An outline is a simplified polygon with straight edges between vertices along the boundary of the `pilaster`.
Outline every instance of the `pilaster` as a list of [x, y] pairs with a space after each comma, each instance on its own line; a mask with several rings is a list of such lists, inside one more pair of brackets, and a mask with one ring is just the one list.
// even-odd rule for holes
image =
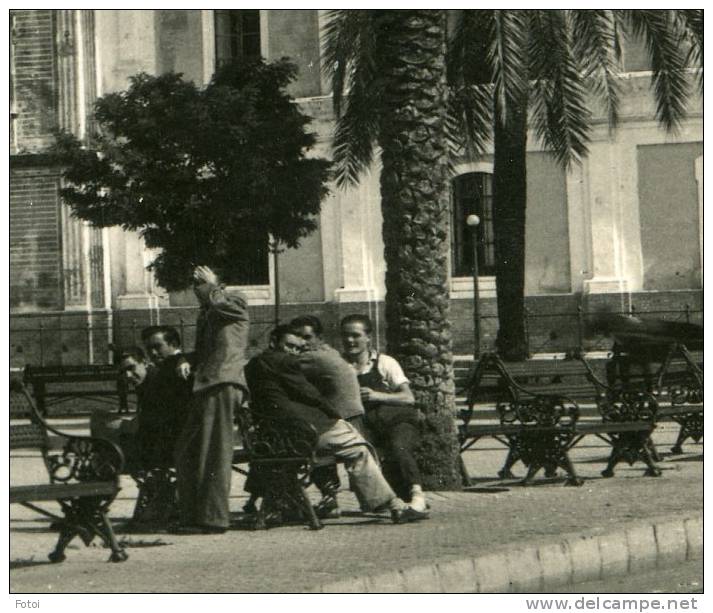
[[332, 202], [325, 203], [324, 210], [334, 207], [336, 214], [331, 221], [337, 235], [331, 239], [332, 245], [338, 247], [336, 259], [334, 251], [330, 252], [326, 249], [327, 244], [323, 242], [323, 259], [325, 263], [325, 290], [327, 295], [333, 290], [334, 300], [339, 303], [358, 302], [368, 302], [383, 299], [383, 280], [384, 269], [383, 256], [383, 243], [381, 237], [381, 219], [378, 183], [378, 173], [372, 172], [365, 175], [357, 186], [351, 187], [346, 190], [336, 189]]

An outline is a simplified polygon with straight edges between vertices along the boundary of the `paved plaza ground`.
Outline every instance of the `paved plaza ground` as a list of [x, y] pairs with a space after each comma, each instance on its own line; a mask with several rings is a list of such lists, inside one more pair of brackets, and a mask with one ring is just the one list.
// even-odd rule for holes
[[[66, 561], [56, 566], [47, 562], [47, 553], [53, 548], [57, 535], [48, 529], [48, 521], [15, 504], [10, 509], [10, 589], [17, 593], [88, 592], [300, 592], [343, 579], [482, 555], [508, 548], [555, 541], [574, 534], [602, 535], [632, 523], [701, 514], [703, 499], [703, 445], [688, 444], [682, 457], [667, 454], [677, 432], [675, 424], [662, 424], [653, 437], [664, 456], [660, 478], [643, 477], [644, 465], [620, 465], [614, 478], [605, 479], [600, 476], [608, 451], [604, 443], [590, 436], [573, 451], [574, 466], [585, 480], [583, 487], [565, 487], [561, 481], [539, 479], [532, 487], [494, 479], [505, 456], [504, 448], [492, 440], [482, 440], [463, 456], [476, 485], [463, 491], [430, 493], [431, 519], [409, 525], [393, 525], [387, 515], [360, 515], [352, 493], [345, 491], [340, 496], [346, 515], [340, 519], [327, 521], [325, 529], [315, 532], [303, 526], [285, 526], [264, 531], [232, 530], [223, 535], [185, 536], [158, 533], [128, 534], [121, 528], [131, 515], [137, 490], [129, 477], [122, 478], [122, 490], [111, 510], [111, 517], [130, 557], [122, 564], [108, 564], [108, 551], [98, 546], [86, 548], [79, 540], [68, 548]], [[11, 455], [12, 483], [28, 483], [43, 474], [40, 459], [23, 452]], [[245, 499], [240, 475], [235, 474], [231, 504], [237, 527]], [[522, 465], [515, 465], [515, 473], [523, 475]], [[66, 424], [82, 429], [76, 421]]]

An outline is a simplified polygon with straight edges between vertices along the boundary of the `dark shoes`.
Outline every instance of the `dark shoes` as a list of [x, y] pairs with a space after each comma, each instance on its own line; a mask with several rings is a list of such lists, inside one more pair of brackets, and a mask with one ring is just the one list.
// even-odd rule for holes
[[427, 513], [421, 512], [407, 506], [405, 508], [391, 511], [391, 517], [394, 524], [403, 524], [426, 519], [429, 517]]
[[225, 528], [216, 526], [200, 525], [190, 525], [181, 524], [173, 526], [169, 529], [169, 533], [181, 535], [196, 535], [219, 534], [223, 534], [228, 530]]

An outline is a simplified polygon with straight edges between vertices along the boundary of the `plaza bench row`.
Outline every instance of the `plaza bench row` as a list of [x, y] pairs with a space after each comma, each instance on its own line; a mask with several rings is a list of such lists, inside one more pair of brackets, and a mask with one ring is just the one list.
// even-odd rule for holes
[[[611, 452], [602, 476], [613, 476], [615, 466], [621, 461], [646, 463], [646, 475], [656, 476], [661, 473], [654, 463], [660, 459], [650, 437], [658, 422], [666, 419], [678, 422], [682, 426], [672, 453], [681, 453], [684, 440], [689, 437], [698, 442], [702, 436], [702, 372], [692, 355], [682, 345], [672, 345], [653, 376], [633, 378], [628, 364], [608, 364], [606, 383], [596, 376], [590, 364], [582, 357], [566, 360], [542, 360], [505, 364], [494, 354], [484, 354], [472, 372], [466, 387], [467, 408], [460, 412], [459, 434], [462, 452], [469, 449], [481, 438], [492, 437], [510, 449], [505, 464], [498, 474], [502, 478], [513, 478], [511, 467], [520, 459], [528, 469], [524, 482], [528, 483], [542, 467], [550, 477], [560, 468], [566, 471], [568, 485], [582, 484], [569, 457], [569, 451], [588, 435], [596, 436], [611, 445]], [[499, 424], [472, 423], [475, 406], [491, 406]], [[580, 402], [595, 405], [598, 416], [594, 419], [582, 419]], [[465, 466], [461, 461], [464, 484], [471, 482]], [[621, 379], [620, 372], [628, 372], [628, 380]]]

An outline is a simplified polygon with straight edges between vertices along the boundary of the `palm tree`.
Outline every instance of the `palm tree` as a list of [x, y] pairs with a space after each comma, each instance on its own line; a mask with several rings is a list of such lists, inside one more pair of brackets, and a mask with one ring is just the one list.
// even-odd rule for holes
[[[449, 157], [446, 133], [447, 86], [446, 81], [446, 14], [438, 10], [332, 10], [325, 37], [326, 64], [332, 72], [335, 110], [338, 118], [334, 141], [335, 159], [341, 161], [336, 180], [341, 185], [356, 182], [359, 174], [372, 162], [375, 143], [381, 150], [380, 182], [386, 267], [386, 290], [387, 350], [401, 362], [414, 388], [417, 404], [427, 418], [420, 463], [427, 488], [458, 488], [458, 447], [453, 424], [454, 400], [448, 287]], [[347, 84], [350, 92], [343, 96]]]
[[523, 359], [527, 354], [524, 306], [526, 190], [526, 149], [528, 124], [563, 166], [579, 161], [587, 152], [592, 114], [589, 101], [597, 98], [604, 107], [612, 130], [618, 123], [618, 72], [622, 33], [627, 31], [644, 39], [650, 57], [657, 118], [667, 130], [674, 130], [684, 115], [688, 89], [687, 66], [702, 66], [702, 11], [627, 10], [496, 10], [460, 12], [449, 50], [449, 81], [456, 91], [454, 112], [467, 129], [461, 133], [470, 137], [470, 151], [481, 149], [492, 127], [494, 150], [493, 221], [494, 227], [499, 328], [497, 342], [499, 352], [508, 359]]
[[[669, 129], [675, 128], [685, 109], [687, 60], [702, 60], [702, 18], [699, 11], [577, 11], [501, 10], [460, 12], [448, 57], [444, 65], [447, 11], [435, 10], [331, 10], [325, 33], [325, 66], [332, 79], [335, 112], [338, 118], [333, 145], [338, 185], [354, 184], [372, 162], [377, 144], [382, 156], [381, 186], [386, 272], [387, 349], [400, 359], [413, 382], [419, 405], [426, 412], [430, 429], [422, 459], [433, 486], [457, 485], [455, 447], [452, 429], [452, 363], [447, 289], [448, 169], [458, 149], [477, 155], [491, 137], [495, 147], [494, 198], [500, 350], [506, 357], [523, 358], [527, 352], [524, 325], [524, 270], [526, 191], [526, 146], [528, 125], [565, 166], [586, 156], [591, 117], [589, 93], [604, 104], [611, 127], [618, 119], [617, 71], [621, 32], [624, 27], [645, 38], [653, 66], [652, 76], [657, 102], [657, 117]], [[687, 57], [680, 44], [685, 37], [691, 49]]]

